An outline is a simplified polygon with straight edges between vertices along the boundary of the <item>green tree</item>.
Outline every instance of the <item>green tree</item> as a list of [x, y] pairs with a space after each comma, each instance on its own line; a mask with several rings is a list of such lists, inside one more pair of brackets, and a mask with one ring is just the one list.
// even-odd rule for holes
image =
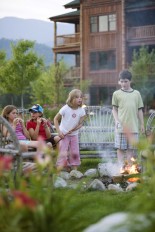
[[44, 71], [41, 75], [35, 82], [31, 83], [32, 93], [32, 99], [35, 104], [36, 102], [42, 105], [46, 104], [50, 104], [54, 103], [54, 93], [53, 95], [54, 89], [54, 79], [53, 66], [49, 67], [47, 71]]
[[30, 86], [30, 82], [34, 81], [35, 80], [40, 76], [43, 66], [43, 59], [38, 57], [35, 53], [33, 49], [34, 47], [34, 42], [32, 41], [25, 40], [21, 40], [15, 45], [11, 44], [12, 50], [12, 59], [9, 60], [6, 64], [4, 69], [3, 70], [2, 75], [0, 75], [1, 86], [4, 88], [6, 93], [13, 93], [21, 96], [21, 106], [23, 109], [24, 105], [23, 94], [27, 92]]
[[0, 69], [5, 65], [6, 61], [6, 55], [5, 51], [0, 51]]
[[65, 92], [63, 76], [67, 69], [67, 67], [63, 61], [60, 61], [59, 64], [55, 65], [51, 65], [45, 72], [43, 72], [41, 76], [31, 85], [33, 94], [32, 98], [35, 103], [39, 103], [42, 105], [46, 104], [52, 106], [50, 105], [59, 104], [63, 102], [64, 102]]
[[63, 101], [64, 103], [64, 96], [65, 98], [64, 93], [65, 92], [64, 85], [64, 74], [67, 72], [68, 68], [62, 59], [61, 61], [57, 62], [55, 66], [54, 67], [54, 85], [55, 89], [54, 94], [55, 104], [59, 104], [58, 105]]
[[134, 87], [138, 89], [141, 93], [146, 109], [148, 105], [150, 105], [152, 100], [155, 93], [154, 87], [155, 85], [155, 52], [154, 48], [150, 53], [148, 47], [144, 47], [143, 45], [138, 52], [134, 51], [133, 56], [132, 65], [131, 63], [130, 71], [132, 72], [133, 78]]
[[[0, 51], [0, 79], [1, 81], [4, 75], [4, 71], [6, 63], [6, 55], [5, 51]], [[2, 86], [2, 83], [0, 86], [0, 91], [1, 93], [5, 92]]]

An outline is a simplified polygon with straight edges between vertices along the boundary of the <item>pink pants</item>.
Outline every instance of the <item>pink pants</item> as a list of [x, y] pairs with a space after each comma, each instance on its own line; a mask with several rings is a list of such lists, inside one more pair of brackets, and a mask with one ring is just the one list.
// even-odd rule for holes
[[67, 135], [59, 142], [59, 153], [56, 165], [59, 166], [64, 166], [62, 167], [71, 166], [78, 166], [82, 163], [80, 161], [79, 144], [78, 139], [78, 135], [71, 136]]

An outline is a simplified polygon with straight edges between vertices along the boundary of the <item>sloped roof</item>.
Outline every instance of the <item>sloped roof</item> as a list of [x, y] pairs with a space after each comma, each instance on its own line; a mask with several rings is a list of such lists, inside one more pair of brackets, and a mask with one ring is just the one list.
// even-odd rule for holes
[[73, 1], [72, 1], [64, 5], [65, 8], [76, 8], [80, 6], [80, 0], [75, 0]]
[[55, 16], [48, 18], [52, 21], [61, 22], [71, 23], [74, 23], [79, 22], [80, 11], [78, 9], [77, 11], [73, 11], [65, 14]]

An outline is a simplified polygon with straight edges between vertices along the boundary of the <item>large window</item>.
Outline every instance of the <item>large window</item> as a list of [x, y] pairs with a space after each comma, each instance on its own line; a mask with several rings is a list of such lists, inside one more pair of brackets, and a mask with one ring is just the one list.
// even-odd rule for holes
[[111, 51], [107, 51], [91, 52], [90, 55], [90, 70], [97, 70], [108, 69], [112, 70], [116, 68], [116, 57], [115, 50], [109, 50]]
[[90, 30], [92, 33], [95, 32], [101, 32], [112, 31], [116, 30], [116, 14], [111, 14], [107, 15], [93, 16], [90, 19]]

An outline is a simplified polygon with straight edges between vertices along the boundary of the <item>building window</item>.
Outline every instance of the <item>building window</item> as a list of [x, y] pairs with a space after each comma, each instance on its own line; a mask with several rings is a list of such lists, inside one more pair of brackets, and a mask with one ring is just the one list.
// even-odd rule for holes
[[112, 31], [116, 30], [116, 14], [111, 14], [107, 15], [93, 16], [90, 19], [90, 29], [91, 33], [96, 32], [101, 32]]
[[116, 68], [116, 55], [115, 50], [109, 50], [111, 51], [107, 51], [91, 52], [90, 55], [90, 69], [91, 71], [98, 70], [108, 69], [112, 70]]
[[91, 32], [97, 32], [98, 28], [97, 30], [98, 23], [97, 22], [97, 17], [91, 17]]

